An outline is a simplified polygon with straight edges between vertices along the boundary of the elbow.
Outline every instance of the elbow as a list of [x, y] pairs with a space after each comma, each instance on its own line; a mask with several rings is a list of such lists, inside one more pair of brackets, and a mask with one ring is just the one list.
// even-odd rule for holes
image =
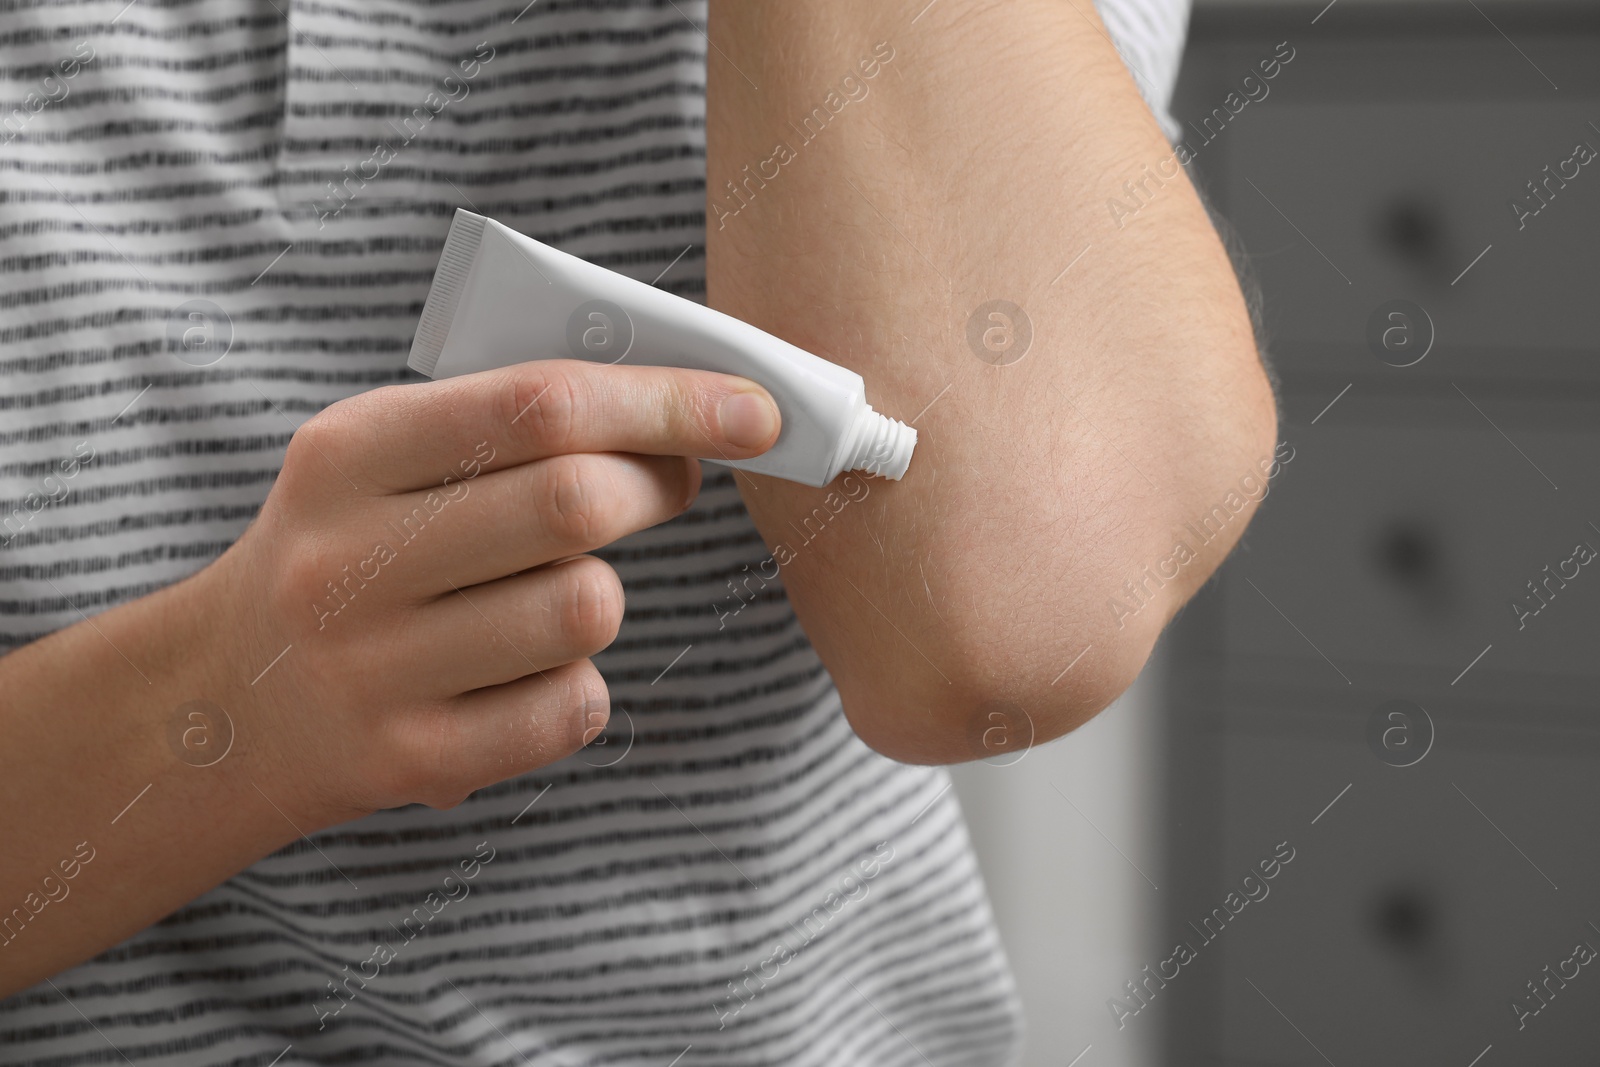
[[[1111, 634], [1078, 635], [1061, 642], [1059, 632], [1036, 646], [984, 647], [938, 656], [938, 671], [925, 659], [910, 681], [889, 682], [895, 671], [837, 682], [843, 709], [854, 731], [875, 751], [899, 762], [924, 765], [951, 764], [983, 760], [1004, 764], [1017, 762], [1028, 748], [1059, 738], [1077, 728], [1114, 702], [1138, 676], [1154, 647], [1161, 625], [1153, 616]], [[1076, 639], [1072, 652], [1061, 649]]]
[[[1167, 624], [1228, 556], [1274, 481], [1293, 458], [1292, 445], [1276, 443], [1277, 419], [1271, 391], [1253, 346], [1236, 358], [1234, 388], [1206, 397], [1191, 390], [1147, 422], [1145, 469], [1171, 491], [1143, 493], [1123, 482], [1032, 483], [1001, 513], [1045, 518], [1033, 532], [997, 528], [971, 537], [950, 555], [973, 563], [952, 568], [946, 604], [988, 606], [921, 616], [924, 625], [882, 635], [871, 659], [835, 675], [846, 716], [869, 747], [905, 763], [1014, 762], [1025, 749], [1068, 734], [1117, 700], [1140, 674]], [[974, 543], [1009, 546], [983, 564], [972, 558]]]

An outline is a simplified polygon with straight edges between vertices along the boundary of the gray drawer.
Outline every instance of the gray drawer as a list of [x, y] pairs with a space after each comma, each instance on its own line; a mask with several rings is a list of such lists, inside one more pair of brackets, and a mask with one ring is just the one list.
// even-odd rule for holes
[[[1600, 133], [1588, 125], [1600, 102], [1580, 99], [1530, 103], [1456, 103], [1288, 104], [1273, 110], [1270, 98], [1230, 145], [1227, 195], [1246, 246], [1259, 255], [1258, 269], [1275, 336], [1286, 342], [1344, 342], [1364, 355], [1376, 370], [1386, 369], [1363, 349], [1368, 314], [1390, 297], [1413, 299], [1428, 311], [1436, 329], [1435, 364], [1463, 348], [1500, 348], [1507, 357], [1540, 349], [1591, 348], [1600, 328], [1600, 304], [1593, 297], [1600, 258], [1600, 157], [1582, 168], [1521, 231], [1507, 203], [1546, 167], [1566, 159], [1580, 139], [1600, 151]], [[1483, 258], [1451, 285], [1480, 253]]]
[[[1503, 397], [1481, 383], [1464, 384], [1483, 415], [1455, 391], [1420, 401], [1354, 389], [1315, 425], [1289, 426], [1283, 433], [1296, 449], [1221, 579], [1224, 658], [1301, 661], [1308, 686], [1360, 685], [1378, 667], [1408, 667], [1446, 687], [1488, 646], [1474, 674], [1535, 678], [1542, 689], [1569, 683], [1586, 698], [1600, 669], [1600, 562], [1567, 564], [1580, 539], [1599, 549], [1600, 495], [1600, 429], [1583, 406]], [[1544, 605], [1527, 592], [1530, 580], [1555, 593]], [[1548, 574], [1577, 571], [1562, 589]], [[1512, 604], [1541, 608], [1520, 621]]]
[[1468, 1063], [1492, 1042], [1495, 1063], [1592, 1063], [1596, 996], [1600, 998], [1600, 966], [1590, 965], [1519, 1031], [1509, 1005], [1526, 983], [1568, 956], [1579, 939], [1600, 948], [1600, 934], [1587, 925], [1600, 885], [1600, 856], [1578, 844], [1600, 836], [1600, 786], [1589, 754], [1579, 758], [1452, 750], [1444, 734], [1434, 752], [1416, 766], [1397, 770], [1377, 762], [1361, 744], [1240, 736], [1224, 741], [1223, 836], [1210, 895], [1190, 889], [1197, 923], [1249, 869], [1287, 840], [1296, 851], [1265, 899], [1245, 907], [1192, 964], [1214, 988], [1186, 994], [1179, 979], [1172, 993], [1214, 997], [1221, 1015], [1214, 1033], [1219, 1061], [1230, 1063], [1321, 1063], [1306, 1038], [1337, 1064]]

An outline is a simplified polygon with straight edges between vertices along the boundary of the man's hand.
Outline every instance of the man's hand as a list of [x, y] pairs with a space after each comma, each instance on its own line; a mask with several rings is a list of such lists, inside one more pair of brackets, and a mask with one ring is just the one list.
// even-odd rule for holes
[[623, 589], [613, 569], [587, 552], [678, 515], [699, 492], [698, 457], [747, 458], [776, 440], [779, 414], [763, 390], [740, 378], [685, 371], [545, 361], [423, 385], [380, 389], [334, 405], [303, 425], [291, 442], [281, 474], [258, 519], [204, 579], [219, 600], [227, 592], [248, 609], [228, 657], [238, 663], [265, 662], [292, 645], [280, 664], [256, 686], [248, 728], [307, 805], [306, 820], [321, 825], [408, 802], [450, 807], [478, 788], [568, 756], [602, 731], [609, 711], [605, 685], [588, 658], [614, 641], [623, 616]]
[[[548, 361], [426, 384], [380, 389], [332, 406], [295, 433], [277, 482], [255, 522], [216, 562], [188, 580], [49, 636], [0, 660], [0, 806], [9, 812], [0, 887], [5, 906], [44, 899], [64, 858], [81, 857], [67, 904], [42, 904], [0, 944], [0, 996], [26, 987], [127, 937], [296, 837], [370, 812], [415, 802], [450, 807], [476, 789], [564, 758], [598, 735], [608, 719], [607, 690], [587, 657], [611, 643], [623, 616], [622, 589], [610, 566], [583, 553], [677, 515], [694, 499], [701, 479], [695, 456], [743, 458], [762, 453], [778, 437], [778, 411], [762, 389], [742, 379], [708, 373]], [[198, 767], [173, 746], [173, 729], [196, 700], [221, 708], [234, 731], [216, 761]]]

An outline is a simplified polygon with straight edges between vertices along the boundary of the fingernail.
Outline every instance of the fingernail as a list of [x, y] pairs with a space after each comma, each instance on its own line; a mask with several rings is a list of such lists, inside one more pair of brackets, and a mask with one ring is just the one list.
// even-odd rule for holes
[[779, 414], [773, 402], [760, 392], [738, 392], [729, 395], [721, 403], [719, 410], [719, 421], [724, 438], [731, 444], [742, 449], [752, 449], [767, 444], [777, 432], [779, 425]]
[[577, 734], [578, 748], [586, 747], [603, 734], [609, 721], [610, 706], [608, 695], [585, 692], [584, 697], [577, 711], [577, 717], [573, 724], [576, 728]]

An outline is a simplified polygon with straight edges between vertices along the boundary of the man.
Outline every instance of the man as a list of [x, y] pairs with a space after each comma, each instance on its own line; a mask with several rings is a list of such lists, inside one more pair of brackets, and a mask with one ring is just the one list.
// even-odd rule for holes
[[[0, 893], [0, 1042], [23, 1059], [154, 1063], [1005, 1062], [1018, 1040], [1013, 992], [946, 778], [931, 767], [1061, 735], [1109, 703], [1135, 675], [1164, 624], [1232, 545], [1220, 538], [1165, 579], [1147, 574], [1188, 522], [1272, 452], [1275, 411], [1228, 261], [1182, 173], [1150, 176], [1171, 153], [1128, 70], [1160, 104], [1170, 88], [1183, 12], [1156, 0], [1106, 4], [1126, 49], [1126, 68], [1087, 1], [909, 5], [467, 2], [443, 6], [86, 3], [13, 12], [0, 40], [13, 98], [7, 153], [4, 510], [0, 794], [10, 815]], [[647, 282], [708, 302], [863, 374], [878, 410], [916, 422], [921, 443], [903, 482], [846, 479], [823, 491], [696, 463], [760, 453], [779, 427], [759, 387], [717, 375], [542, 361], [439, 383], [416, 383], [403, 361], [451, 212], [465, 206]], [[1134, 582], [1140, 611], [1107, 609]], [[1137, 215], [1107, 210], [1137, 187]]]

